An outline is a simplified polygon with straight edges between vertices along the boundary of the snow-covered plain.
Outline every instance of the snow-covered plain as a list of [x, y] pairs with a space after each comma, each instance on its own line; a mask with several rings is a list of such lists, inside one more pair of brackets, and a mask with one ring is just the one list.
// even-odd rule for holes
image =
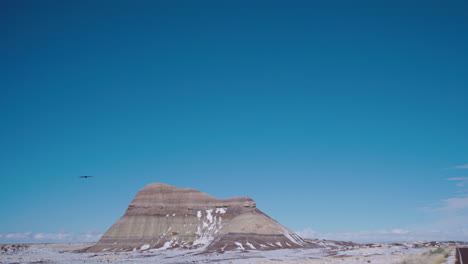
[[433, 252], [437, 252], [437, 262], [444, 258], [445, 264], [453, 264], [454, 260], [450, 253], [455, 244], [435, 244], [420, 242], [397, 244], [357, 244], [353, 246], [337, 246], [325, 241], [325, 245], [329, 243], [329, 247], [310, 249], [287, 249], [264, 251], [255, 250], [250, 247], [239, 247], [239, 250], [221, 253], [204, 253], [200, 250], [185, 250], [177, 249], [155, 250], [146, 250], [145, 246], [138, 250], [127, 252], [77, 253], [75, 251], [92, 245], [92, 243], [37, 244], [19, 245], [1, 245], [0, 263], [68, 263], [72, 264], [93, 263], [158, 263], [162, 264], [179, 263], [219, 263], [223, 264], [246, 263], [269, 264], [279, 263], [284, 264], [315, 263], [346, 264], [369, 263], [375, 264], [424, 263], [428, 264], [429, 259], [432, 259]]

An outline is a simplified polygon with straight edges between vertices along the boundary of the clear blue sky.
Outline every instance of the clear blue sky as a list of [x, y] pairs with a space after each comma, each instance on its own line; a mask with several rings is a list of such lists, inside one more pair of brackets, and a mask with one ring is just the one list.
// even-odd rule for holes
[[[255, 199], [259, 208], [293, 230], [311, 228], [320, 232], [348, 232], [401, 229], [415, 232], [439, 229], [468, 230], [463, 220], [443, 228], [440, 223], [468, 217], [467, 191], [464, 186], [468, 172], [463, 165], [468, 163], [468, 4], [458, 1], [8, 1], [1, 1], [0, 146], [0, 235], [15, 232], [82, 232], [92, 229], [104, 231], [120, 217], [137, 191], [149, 183], [158, 182], [198, 189], [216, 197], [249, 196]], [[450, 208], [450, 199], [460, 199], [461, 208]], [[91, 180], [78, 179], [78, 175], [95, 175]]]

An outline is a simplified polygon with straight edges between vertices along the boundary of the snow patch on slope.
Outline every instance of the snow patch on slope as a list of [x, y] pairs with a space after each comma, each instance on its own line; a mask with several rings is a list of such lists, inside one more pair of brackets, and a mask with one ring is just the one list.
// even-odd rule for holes
[[207, 211], [206, 209], [207, 215], [208, 216], [206, 216], [209, 222], [212, 223], [213, 221], [213, 216], [211, 214], [213, 211], [213, 209], [208, 209]]
[[227, 208], [216, 208], [216, 209], [215, 213], [224, 214], [225, 214], [227, 210], [225, 209]]
[[150, 248], [150, 245], [149, 244], [145, 244], [141, 246], [140, 249], [141, 250], [145, 250]]
[[234, 241], [235, 245], [237, 245], [239, 250], [245, 250], [245, 249], [242, 244], [243, 243], [237, 242], [235, 242]]
[[246, 242], [246, 245], [250, 247], [252, 249], [256, 249], [256, 247], [252, 244], [248, 242]]
[[292, 242], [295, 244], [300, 245], [304, 245], [305, 243], [297, 234], [289, 232], [290, 231], [283, 227], [282, 228], [283, 230], [282, 234]]
[[[225, 208], [216, 208], [215, 210], [211, 209], [206, 209], [206, 217], [207, 221], [203, 221], [197, 226], [196, 239], [193, 243], [194, 246], [206, 246], [213, 241], [215, 236], [221, 229], [223, 227], [222, 222], [222, 217], [219, 215], [225, 213]], [[200, 221], [202, 220], [202, 212], [198, 210], [197, 216]]]

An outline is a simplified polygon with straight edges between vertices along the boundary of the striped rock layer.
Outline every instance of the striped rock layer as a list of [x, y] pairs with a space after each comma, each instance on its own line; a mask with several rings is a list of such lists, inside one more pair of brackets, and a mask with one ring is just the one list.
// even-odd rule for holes
[[87, 249], [87, 252], [181, 248], [204, 248], [208, 251], [243, 250], [266, 250], [286, 248], [308, 247], [310, 243], [305, 241], [293, 232], [280, 224], [258, 209], [254, 201], [247, 197], [237, 197], [224, 200], [213, 197], [194, 189], [179, 188], [159, 183], [153, 183], [140, 190], [128, 207], [124, 215], [105, 233], [97, 244]]

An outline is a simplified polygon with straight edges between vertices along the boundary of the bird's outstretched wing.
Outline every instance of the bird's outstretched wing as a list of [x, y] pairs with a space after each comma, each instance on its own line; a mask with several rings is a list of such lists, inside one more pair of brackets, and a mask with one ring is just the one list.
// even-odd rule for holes
[[79, 178], [90, 178], [94, 176], [92, 176], [79, 176]]

